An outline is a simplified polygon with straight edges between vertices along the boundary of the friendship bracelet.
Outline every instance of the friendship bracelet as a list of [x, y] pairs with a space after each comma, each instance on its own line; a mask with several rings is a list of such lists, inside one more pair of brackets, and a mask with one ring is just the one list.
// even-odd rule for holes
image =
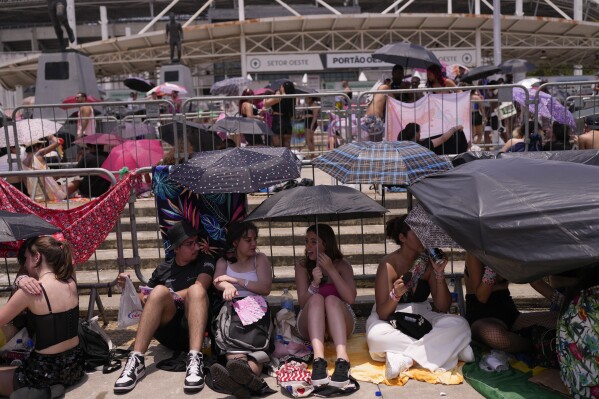
[[445, 280], [445, 273], [443, 272], [438, 272], [437, 270], [433, 269], [433, 271], [437, 280]]
[[487, 266], [485, 266], [484, 269], [483, 277], [482, 278], [482, 282], [489, 285], [494, 285], [496, 282], [497, 276], [496, 272]]
[[13, 285], [16, 289], [18, 289], [20, 288], [19, 283], [21, 280], [29, 276], [25, 274], [23, 274], [16, 277], [14, 282]]
[[393, 287], [389, 294], [390, 299], [396, 302], [399, 302], [400, 298], [401, 297], [397, 296], [394, 290], [394, 288]]
[[246, 279], [243, 285], [244, 288], [248, 288], [249, 282], [250, 281]]
[[319, 287], [314, 287], [314, 286], [310, 284], [308, 288], [308, 293], [310, 293], [312, 295], [318, 294], [319, 292]]

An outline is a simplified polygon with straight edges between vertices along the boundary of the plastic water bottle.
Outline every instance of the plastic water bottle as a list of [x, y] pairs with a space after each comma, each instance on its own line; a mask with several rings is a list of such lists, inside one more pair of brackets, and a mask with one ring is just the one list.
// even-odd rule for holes
[[211, 340], [209, 335], [208, 332], [205, 332], [201, 348], [201, 354], [202, 352], [204, 358], [211, 356]]
[[286, 287], [283, 291], [283, 293], [280, 298], [280, 302], [281, 306], [282, 309], [286, 309], [292, 312], [294, 311], [294, 301], [293, 296]]
[[450, 314], [459, 314], [458, 298], [458, 294], [456, 288], [455, 282], [455, 278], [450, 278], [449, 284], [448, 287], [450, 292], [451, 298], [451, 303], [449, 311]]

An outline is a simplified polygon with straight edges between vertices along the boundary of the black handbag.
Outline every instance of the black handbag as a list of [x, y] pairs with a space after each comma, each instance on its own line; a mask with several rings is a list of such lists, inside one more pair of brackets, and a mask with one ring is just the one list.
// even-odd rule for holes
[[418, 340], [432, 330], [432, 324], [421, 315], [402, 312], [395, 312], [389, 316], [388, 321], [394, 328], [411, 337]]

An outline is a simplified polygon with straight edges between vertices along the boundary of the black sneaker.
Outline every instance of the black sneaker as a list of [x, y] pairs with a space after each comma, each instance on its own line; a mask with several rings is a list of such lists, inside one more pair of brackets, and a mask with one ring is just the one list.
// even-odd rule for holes
[[186, 376], [184, 382], [184, 391], [200, 391], [204, 386], [203, 359], [202, 353], [188, 353], [186, 361]]
[[214, 363], [209, 368], [213, 383], [213, 390], [233, 395], [238, 399], [251, 399], [251, 393], [247, 387], [238, 383], [231, 378], [227, 369], [220, 364]]
[[338, 358], [335, 363], [335, 368], [332, 376], [329, 385], [339, 388], [345, 388], [350, 382], [349, 376], [350, 364], [349, 362], [341, 358]]
[[325, 359], [321, 358], [317, 358], [313, 360], [312, 371], [312, 385], [315, 387], [328, 384], [330, 380], [327, 371], [327, 363]]
[[227, 362], [226, 368], [229, 374], [232, 379], [238, 383], [245, 386], [252, 392], [259, 392], [264, 389], [266, 382], [262, 379], [256, 376], [251, 369], [247, 361], [240, 359], [232, 359]]
[[135, 387], [137, 383], [145, 374], [145, 370], [144, 357], [142, 356], [131, 353], [128, 358], [125, 366], [120, 376], [114, 384], [114, 393], [121, 393], [131, 391]]

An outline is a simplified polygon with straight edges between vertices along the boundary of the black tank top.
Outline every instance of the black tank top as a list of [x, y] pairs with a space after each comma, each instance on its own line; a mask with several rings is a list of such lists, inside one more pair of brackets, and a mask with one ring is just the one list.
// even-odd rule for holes
[[36, 334], [35, 343], [35, 350], [42, 350], [77, 336], [78, 332], [79, 312], [79, 304], [67, 311], [57, 313], [53, 313], [51, 307], [48, 297], [43, 285], [40, 285], [48, 306], [49, 313], [44, 315], [38, 315], [31, 312], [27, 312], [27, 325], [30, 335]]
[[400, 297], [399, 303], [410, 303], [423, 302], [427, 300], [430, 294], [430, 287], [427, 280], [419, 279], [415, 291], [410, 290]]

